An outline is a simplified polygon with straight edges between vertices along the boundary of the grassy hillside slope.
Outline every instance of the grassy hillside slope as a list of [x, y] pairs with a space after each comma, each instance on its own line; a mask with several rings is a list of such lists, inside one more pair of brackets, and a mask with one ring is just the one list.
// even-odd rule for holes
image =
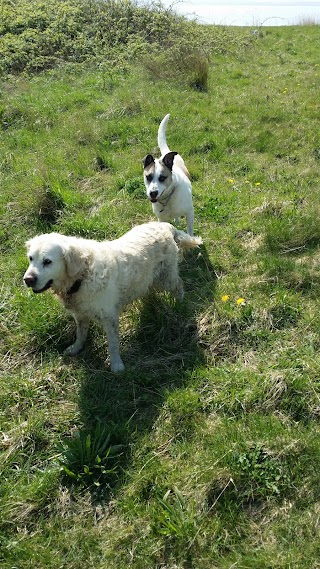
[[[317, 27], [264, 28], [258, 36], [247, 30], [225, 30], [238, 50], [212, 50], [206, 91], [195, 89], [179, 69], [166, 81], [154, 53], [150, 60], [119, 67], [73, 64], [32, 76], [5, 76], [0, 85], [0, 250], [0, 400], [1, 456], [0, 558], [3, 569], [156, 568], [226, 569], [231, 567], [304, 569], [319, 568], [319, 331], [319, 233], [319, 35]], [[187, 255], [180, 265], [187, 295], [181, 304], [164, 295], [153, 295], [128, 307], [121, 320], [121, 349], [127, 371], [117, 376], [109, 372], [106, 341], [99, 327], [93, 326], [85, 350], [74, 360], [61, 355], [74, 336], [74, 324], [50, 292], [32, 297], [21, 283], [27, 264], [24, 243], [30, 236], [51, 230], [98, 239], [118, 237], [135, 224], [154, 219], [143, 188], [141, 158], [147, 153], [156, 152], [158, 121], [170, 111], [167, 136], [170, 147], [182, 152], [193, 178], [196, 232], [205, 243], [198, 252]]]

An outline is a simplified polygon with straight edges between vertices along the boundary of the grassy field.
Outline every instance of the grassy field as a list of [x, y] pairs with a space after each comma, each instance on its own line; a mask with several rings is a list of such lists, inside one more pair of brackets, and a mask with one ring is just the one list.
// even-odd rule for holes
[[[319, 526], [320, 505], [319, 484], [320, 460], [319, 420], [320, 330], [320, 246], [319, 28], [315, 26], [264, 28], [254, 36], [250, 30], [231, 29], [227, 32], [239, 49], [212, 53], [205, 89], [201, 90], [180, 74], [158, 72], [157, 61], [133, 63], [122, 68], [73, 63], [32, 75], [3, 75], [0, 85], [0, 288], [0, 384], [1, 412], [0, 560], [2, 569], [105, 569], [234, 569], [315, 569], [320, 567]], [[31, 295], [23, 286], [22, 277], [27, 265], [24, 240], [41, 232], [53, 231], [99, 239], [115, 239], [134, 225], [154, 219], [144, 191], [141, 159], [149, 152], [157, 153], [157, 129], [161, 118], [171, 112], [167, 133], [169, 147], [182, 153], [194, 180], [195, 233], [203, 238], [203, 246], [180, 263], [186, 294], [181, 304], [160, 293], [129, 306], [121, 319], [121, 350], [127, 371], [115, 377], [109, 370], [106, 341], [99, 326], [93, 326], [84, 351], [74, 360], [61, 355], [74, 336], [74, 323], [51, 294]]]

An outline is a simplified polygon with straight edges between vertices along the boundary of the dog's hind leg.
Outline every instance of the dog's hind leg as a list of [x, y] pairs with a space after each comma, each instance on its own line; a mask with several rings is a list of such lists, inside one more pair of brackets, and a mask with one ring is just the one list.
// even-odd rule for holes
[[124, 365], [120, 355], [119, 346], [119, 324], [118, 317], [108, 316], [100, 320], [102, 325], [105, 331], [107, 336], [111, 371], [116, 373], [124, 370]]
[[190, 236], [193, 236], [194, 215], [194, 211], [193, 210], [186, 216], [187, 222], [187, 231]]
[[183, 282], [179, 275], [178, 264], [174, 262], [173, 264], [167, 264], [164, 271], [165, 278], [163, 284], [163, 289], [170, 293], [178, 300], [182, 300], [184, 296]]
[[74, 314], [76, 325], [76, 339], [74, 343], [67, 348], [64, 352], [65, 355], [73, 356], [79, 353], [83, 347], [86, 340], [89, 328], [90, 321], [88, 319], [76, 317]]
[[171, 292], [176, 299], [181, 301], [184, 297], [184, 291], [183, 282], [179, 276], [178, 277], [174, 288]]

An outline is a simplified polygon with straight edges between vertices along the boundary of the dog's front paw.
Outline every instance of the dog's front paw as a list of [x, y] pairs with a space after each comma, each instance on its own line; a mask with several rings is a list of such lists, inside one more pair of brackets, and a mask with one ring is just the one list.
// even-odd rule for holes
[[110, 366], [112, 372], [117, 373], [124, 371], [125, 367], [120, 357], [118, 360], [111, 362]]
[[81, 347], [80, 349], [76, 344], [73, 344], [64, 350], [64, 355], [69, 356], [73, 356], [77, 355], [80, 351]]

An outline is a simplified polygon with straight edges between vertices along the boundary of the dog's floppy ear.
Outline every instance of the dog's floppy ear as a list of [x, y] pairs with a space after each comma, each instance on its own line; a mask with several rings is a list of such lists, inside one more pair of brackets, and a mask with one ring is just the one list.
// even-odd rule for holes
[[84, 257], [81, 255], [81, 251], [75, 246], [72, 244], [67, 244], [63, 249], [63, 255], [66, 265], [67, 274], [71, 278], [73, 278], [80, 274], [84, 270], [85, 261]]
[[178, 153], [179, 152], [171, 151], [165, 155], [162, 159], [162, 161], [169, 170], [172, 171], [173, 164], [174, 158]]
[[148, 154], [142, 159], [144, 169], [148, 168], [150, 165], [155, 163], [155, 161], [154, 157], [150, 154]]

